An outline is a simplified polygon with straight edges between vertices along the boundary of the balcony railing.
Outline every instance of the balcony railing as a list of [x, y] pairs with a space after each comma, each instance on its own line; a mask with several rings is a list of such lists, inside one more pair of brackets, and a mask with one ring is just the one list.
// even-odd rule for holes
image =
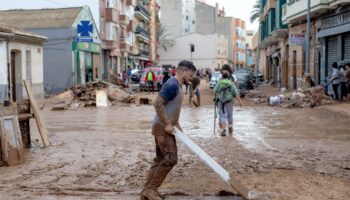
[[110, 22], [119, 23], [119, 13], [116, 9], [112, 8], [107, 8], [106, 11], [106, 22]]
[[149, 38], [149, 34], [148, 31], [147, 31], [143, 28], [141, 26], [137, 26], [135, 33], [138, 34], [139, 34], [147, 38]]
[[148, 59], [149, 55], [149, 51], [147, 50], [148, 51], [141, 49], [139, 51], [141, 57], [147, 57]]
[[[284, 23], [295, 23], [301, 20], [306, 19], [307, 11], [307, 0], [301, 0], [297, 1], [293, 0], [294, 1], [289, 1], [284, 5], [283, 10], [283, 19]], [[314, 13], [321, 14], [327, 11], [330, 7], [330, 0], [311, 0], [311, 17], [312, 17], [316, 14]]]
[[145, 17], [148, 19], [149, 17], [149, 13], [146, 8], [142, 5], [138, 4], [140, 5], [138, 5], [135, 7], [135, 11], [136, 13], [139, 12]]

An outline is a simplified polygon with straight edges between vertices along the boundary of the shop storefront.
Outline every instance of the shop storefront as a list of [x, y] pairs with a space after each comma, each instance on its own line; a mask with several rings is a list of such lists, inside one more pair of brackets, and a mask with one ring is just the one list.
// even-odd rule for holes
[[[320, 75], [321, 81], [323, 84], [330, 80], [333, 71], [332, 67], [332, 63], [342, 61], [340, 60], [350, 59], [350, 10], [346, 10], [341, 12], [329, 15], [325, 17], [321, 20], [321, 26], [317, 34], [318, 39], [321, 41], [322, 47], [322, 55]], [[329, 85], [328, 91], [331, 95], [333, 92], [331, 86]]]
[[93, 43], [77, 42], [73, 42], [73, 47], [75, 67], [75, 79], [77, 82], [77, 84], [79, 84], [93, 81], [101, 78], [102, 72], [99, 70], [101, 69], [100, 64], [100, 60], [101, 48], [99, 44]]

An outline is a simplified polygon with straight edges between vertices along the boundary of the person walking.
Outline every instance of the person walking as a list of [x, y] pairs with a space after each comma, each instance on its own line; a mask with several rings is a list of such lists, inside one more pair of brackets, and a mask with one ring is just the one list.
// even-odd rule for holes
[[237, 84], [237, 80], [238, 82], [237, 78], [233, 72], [231, 68], [228, 64], [224, 64], [221, 70], [221, 75], [220, 73], [217, 79], [217, 83], [218, 82], [223, 79], [223, 72], [228, 72], [229, 74], [230, 80], [233, 81], [234, 84]]
[[335, 100], [339, 100], [338, 89], [338, 88], [340, 84], [340, 72], [338, 68], [338, 66], [336, 62], [334, 62], [332, 66], [333, 68], [332, 78], [331, 81], [332, 79], [332, 83], [334, 94], [334, 98]]
[[348, 94], [347, 89], [345, 76], [345, 72], [346, 70], [345, 65], [342, 65], [340, 68], [340, 87], [341, 89], [340, 100], [345, 100], [346, 102]]
[[127, 84], [131, 84], [131, 81], [132, 71], [130, 66], [128, 66], [127, 73]]
[[184, 97], [181, 85], [190, 82], [196, 69], [192, 62], [186, 61], [181, 61], [178, 65], [176, 75], [175, 77], [171, 77], [164, 85], [161, 91], [157, 97], [154, 106], [156, 113], [152, 126], [152, 133], [155, 137], [156, 155], [154, 162], [148, 172], [147, 178], [141, 193], [141, 200], [162, 200], [164, 197], [158, 193], [158, 189], [171, 170], [178, 162], [178, 153], [175, 136], [174, 135], [174, 126], [182, 131], [182, 129], [179, 123], [180, 112], [182, 105], [183, 97]]
[[[189, 96], [189, 105], [191, 106], [193, 102], [196, 107], [200, 106], [201, 103], [200, 94], [199, 88], [201, 80], [200, 75], [196, 75], [198, 76], [193, 77], [190, 85]], [[193, 101], [193, 96], [196, 95], [196, 100], [198, 101]]]
[[148, 85], [149, 94], [151, 94], [151, 91], [153, 94], [154, 90], [154, 87], [155, 75], [152, 70], [149, 70], [146, 75], [146, 81]]
[[345, 73], [344, 71], [345, 80], [347, 87], [347, 95], [348, 93], [347, 97], [347, 100], [350, 104], [350, 64], [346, 64], [345, 67]]
[[163, 85], [168, 81], [166, 80], [170, 79], [169, 71], [167, 70], [165, 71], [164, 72], [164, 77], [163, 75], [162, 85]]
[[218, 106], [219, 110], [219, 119], [220, 135], [222, 136], [226, 136], [226, 126], [228, 123], [228, 131], [231, 135], [233, 132], [233, 99], [235, 98], [239, 103], [241, 107], [243, 106], [242, 102], [240, 98], [239, 93], [236, 86], [235, 85], [232, 81], [229, 72], [223, 70], [222, 75], [223, 79], [215, 86], [214, 90], [216, 95], [215, 96], [215, 102]]
[[126, 85], [127, 85], [127, 72], [124, 70], [122, 74], [123, 83]]

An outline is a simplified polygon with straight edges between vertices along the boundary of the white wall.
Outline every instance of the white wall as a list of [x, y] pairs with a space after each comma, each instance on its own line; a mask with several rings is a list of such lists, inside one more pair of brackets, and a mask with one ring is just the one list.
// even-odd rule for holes
[[[43, 48], [40, 46], [35, 45], [18, 43], [14, 42], [10, 42], [9, 45], [9, 55], [11, 54], [11, 50], [17, 50], [21, 51], [21, 63], [22, 65], [21, 70], [22, 70], [20, 75], [23, 79], [21, 80], [17, 80], [17, 84], [18, 82], [27, 79], [26, 68], [27, 70], [26, 61], [26, 51], [30, 50], [31, 54], [31, 70], [32, 84], [33, 92], [35, 96], [40, 98], [43, 97], [44, 93], [43, 86]], [[22, 91], [23, 97], [27, 97], [27, 95], [24, 87], [22, 87]]]
[[176, 43], [175, 47], [171, 47], [166, 51], [161, 47], [159, 52], [160, 56], [160, 65], [173, 65], [177, 66], [178, 63], [183, 60], [191, 60], [191, 56], [190, 47], [191, 41], [195, 46], [195, 51], [193, 54], [193, 62], [197, 69], [206, 68], [210, 68], [214, 69], [216, 67], [217, 45], [217, 35], [201, 35], [203, 34], [192, 33], [175, 39]]
[[[182, 0], [182, 25], [181, 29], [182, 35], [186, 35], [187, 34], [196, 32], [196, 21], [195, 2], [197, 1], [193, 0]], [[195, 22], [194, 24], [192, 23]]]
[[3, 102], [4, 100], [8, 100], [7, 95], [8, 82], [7, 63], [6, 45], [6, 41], [1, 41], [0, 39], [0, 102]]

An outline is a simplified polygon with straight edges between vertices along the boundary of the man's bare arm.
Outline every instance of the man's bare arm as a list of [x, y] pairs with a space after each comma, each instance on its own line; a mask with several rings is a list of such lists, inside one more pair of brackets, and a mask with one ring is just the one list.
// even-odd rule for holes
[[157, 96], [154, 106], [156, 111], [157, 115], [162, 123], [163, 123], [165, 127], [165, 131], [168, 133], [173, 134], [174, 130], [174, 129], [169, 120], [166, 111], [165, 106], [166, 102], [161, 96]]

